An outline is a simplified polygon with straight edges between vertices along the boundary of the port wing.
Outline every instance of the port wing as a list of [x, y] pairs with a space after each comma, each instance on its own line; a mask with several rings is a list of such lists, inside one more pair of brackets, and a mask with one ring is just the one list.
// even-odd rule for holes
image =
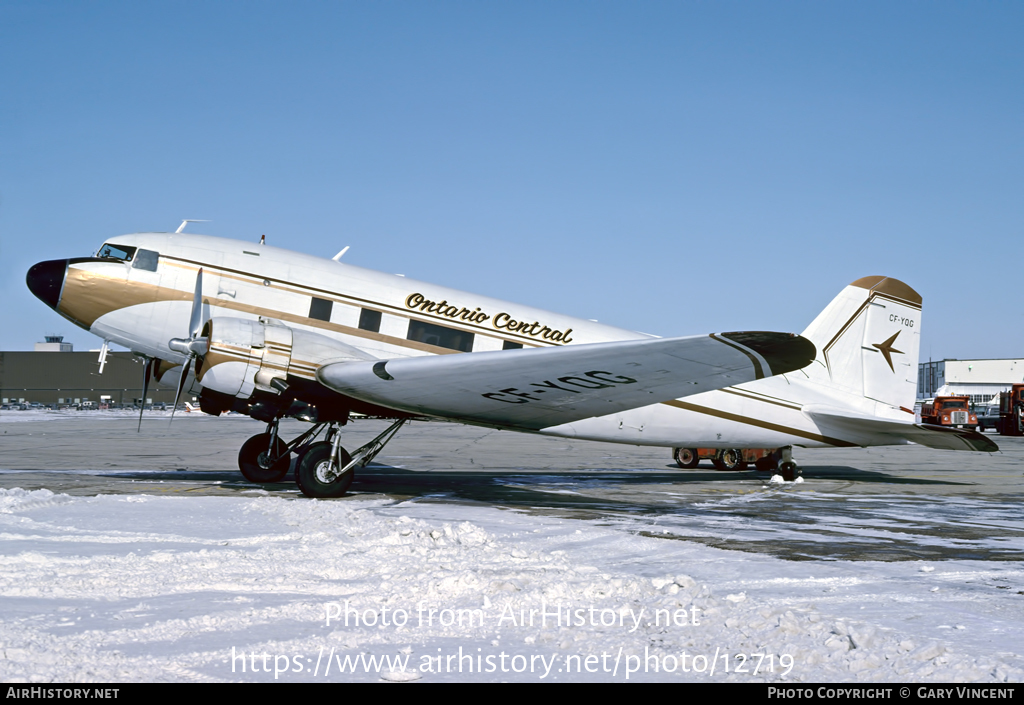
[[595, 344], [371, 361], [342, 362], [325, 365], [316, 372], [321, 383], [339, 393], [375, 404], [412, 413], [525, 430], [535, 430], [595, 416], [600, 416], [795, 370], [807, 365], [815, 356], [813, 343], [789, 333], [745, 332], [680, 338], [629, 340]]

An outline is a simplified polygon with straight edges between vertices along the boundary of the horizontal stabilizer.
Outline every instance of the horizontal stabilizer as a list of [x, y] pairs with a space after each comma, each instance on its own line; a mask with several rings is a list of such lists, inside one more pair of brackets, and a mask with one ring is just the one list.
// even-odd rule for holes
[[[994, 452], [999, 450], [998, 445], [985, 435], [971, 429], [961, 429], [929, 424], [918, 424], [862, 415], [842, 410], [815, 406], [806, 406], [802, 411], [824, 431], [830, 428], [848, 438], [851, 434], [862, 437], [866, 441], [858, 445], [880, 445], [867, 439], [881, 435], [903, 440], [936, 449]], [[854, 442], [858, 442], [855, 438], [851, 438]]]
[[811, 362], [816, 352], [812, 343], [794, 334], [767, 332], [742, 332], [680, 338], [631, 340], [581, 345], [405, 358], [374, 362], [362, 361], [331, 363], [320, 368], [316, 374], [323, 385], [347, 396], [402, 411], [503, 427], [534, 430], [656, 403], [799, 369]]

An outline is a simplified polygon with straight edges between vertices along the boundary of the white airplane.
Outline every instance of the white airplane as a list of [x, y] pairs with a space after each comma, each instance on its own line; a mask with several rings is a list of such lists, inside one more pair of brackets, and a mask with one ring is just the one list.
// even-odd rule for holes
[[[62, 316], [103, 339], [126, 347], [146, 360], [143, 397], [151, 378], [198, 396], [202, 411], [215, 415], [231, 409], [268, 423], [267, 431], [248, 440], [239, 451], [239, 468], [250, 482], [276, 482], [284, 477], [297, 454], [296, 483], [307, 497], [338, 497], [349, 488], [356, 468], [369, 462], [409, 418], [434, 418], [521, 432], [671, 448], [681, 467], [696, 466], [696, 448], [715, 448], [735, 460], [739, 448], [772, 448], [784, 479], [796, 477], [791, 447], [846, 447], [916, 443], [938, 448], [987, 451], [999, 449], [987, 436], [971, 431], [913, 423], [922, 298], [904, 282], [880, 276], [864, 277], [844, 288], [803, 333], [739, 332], [675, 338], [659, 338], [375, 271], [264, 245], [180, 232], [173, 233], [140, 233], [111, 238], [93, 256], [40, 262], [29, 269], [26, 282], [33, 293]], [[342, 446], [340, 429], [352, 413], [395, 420], [388, 430], [350, 455]], [[311, 429], [287, 443], [277, 435], [283, 416], [311, 422]]]

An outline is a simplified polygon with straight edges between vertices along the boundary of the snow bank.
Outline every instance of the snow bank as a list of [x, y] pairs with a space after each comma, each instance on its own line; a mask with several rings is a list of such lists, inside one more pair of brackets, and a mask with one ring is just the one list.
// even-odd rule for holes
[[[641, 536], [617, 528], [478, 507], [357, 500], [326, 502], [274, 498], [111, 496], [77, 498], [41, 491], [0, 490], [0, 608], [5, 616], [0, 628], [0, 678], [6, 681], [363, 680], [537, 680], [822, 681], [1019, 681], [1024, 675], [1019, 654], [972, 653], [951, 640], [928, 639], [894, 628], [886, 618], [859, 620], [828, 613], [780, 588], [777, 600], [763, 590], [737, 590], [733, 574], [751, 559], [745, 554]], [[786, 580], [793, 563], [757, 556], [757, 578]]]

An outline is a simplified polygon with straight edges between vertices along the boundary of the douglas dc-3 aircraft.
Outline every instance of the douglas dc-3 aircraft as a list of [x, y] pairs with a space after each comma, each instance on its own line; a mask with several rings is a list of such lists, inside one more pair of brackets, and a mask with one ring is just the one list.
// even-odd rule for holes
[[[917, 443], [937, 448], [994, 451], [997, 445], [975, 431], [913, 423], [922, 297], [905, 283], [881, 276], [864, 277], [845, 287], [800, 336], [773, 332], [738, 332], [675, 338], [659, 338], [340, 263], [269, 246], [181, 232], [173, 233], [139, 233], [112, 238], [91, 257], [44, 261], [30, 268], [26, 284], [37, 297], [70, 321], [104, 339], [126, 347], [145, 360], [143, 397], [151, 380], [196, 394], [205, 413], [236, 411], [268, 423], [267, 431], [248, 440], [238, 454], [241, 473], [252, 482], [277, 482], [285, 476], [296, 454], [296, 483], [307, 497], [341, 497], [351, 484], [355, 469], [368, 463], [408, 418], [431, 418], [546, 435], [672, 448], [680, 466], [696, 466], [695, 449], [773, 448], [784, 479], [795, 478], [792, 447], [844, 447]], [[340, 429], [352, 413], [395, 420], [388, 430], [350, 455], [342, 446]], [[311, 429], [287, 443], [277, 434], [283, 416], [311, 422]]]

